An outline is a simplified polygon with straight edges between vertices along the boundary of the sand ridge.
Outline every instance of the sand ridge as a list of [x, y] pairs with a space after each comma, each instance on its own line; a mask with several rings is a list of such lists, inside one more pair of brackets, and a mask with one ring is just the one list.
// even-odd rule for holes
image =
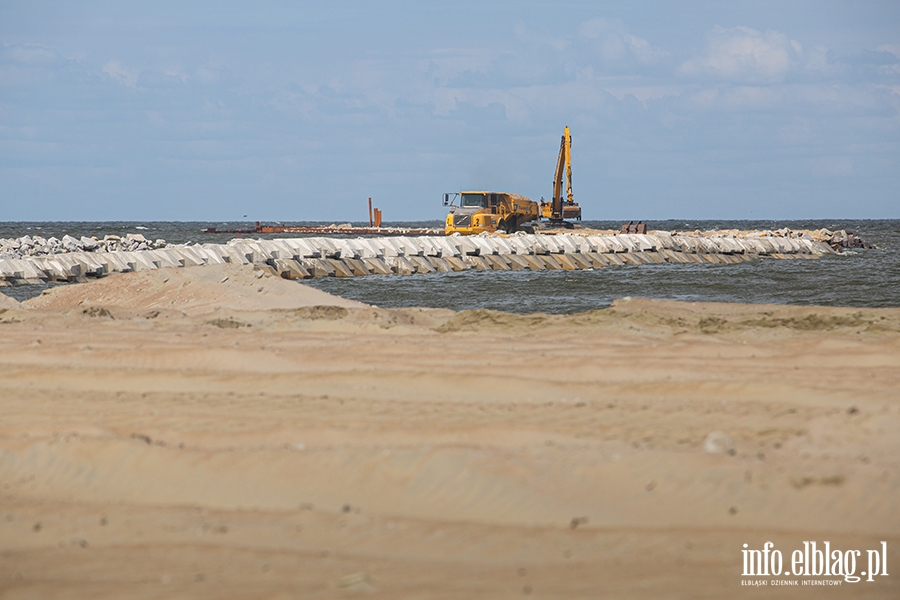
[[191, 315], [227, 310], [270, 310], [322, 305], [358, 308], [366, 306], [361, 303], [337, 297], [304, 285], [280, 278], [267, 269], [255, 269], [247, 266], [224, 263], [185, 268], [166, 268], [113, 275], [85, 284], [77, 284], [51, 288], [38, 297], [22, 303], [27, 308], [50, 309], [77, 306], [113, 306], [132, 309], [161, 310], [175, 310]]
[[0, 292], [0, 309], [10, 309], [19, 308], [19, 302], [12, 298]]

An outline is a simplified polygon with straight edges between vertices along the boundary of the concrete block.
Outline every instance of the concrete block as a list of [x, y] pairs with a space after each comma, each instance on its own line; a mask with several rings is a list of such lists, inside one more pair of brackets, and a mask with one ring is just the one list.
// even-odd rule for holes
[[[177, 246], [169, 249], [170, 256], [174, 256], [177, 261], [181, 263], [182, 266], [196, 266], [204, 264], [201, 258], [188, 251], [182, 246]], [[250, 257], [258, 257], [261, 256], [252, 251], [248, 253], [248, 261]], [[257, 262], [253, 264], [261, 264]]]
[[473, 242], [471, 237], [461, 237], [457, 238], [462, 256], [473, 256], [480, 255], [481, 249]]
[[373, 274], [390, 274], [394, 272], [391, 269], [385, 262], [384, 258], [361, 258], [362, 261], [368, 271]]
[[741, 247], [744, 254], [766, 254], [768, 251], [758, 238], [746, 238], [735, 240]]
[[591, 247], [593, 252], [600, 253], [607, 253], [614, 252], [613, 247], [608, 242], [608, 236], [589, 236], [584, 239]]
[[603, 260], [603, 256], [599, 253], [592, 251], [588, 252], [582, 252], [580, 256], [589, 262], [592, 268], [601, 268], [605, 267], [609, 264]]
[[273, 240], [263, 240], [261, 239], [256, 241], [256, 245], [260, 251], [267, 259], [274, 258], [290, 258], [290, 256], [280, 256], [278, 247]]
[[514, 253], [518, 255], [530, 254], [534, 254], [533, 242], [529, 242], [521, 236], [513, 236], [508, 239], [508, 243], [513, 250]]
[[269, 241], [275, 247], [277, 254], [277, 258], [282, 259], [298, 260], [303, 257], [302, 253], [293, 247], [284, 239], [277, 239]]
[[615, 236], [615, 240], [619, 242], [626, 250], [626, 252], [633, 253], [641, 252], [640, 246], [636, 238], [636, 234], [620, 234]]
[[337, 250], [337, 253], [341, 259], [349, 259], [360, 258], [360, 255], [353, 244], [351, 244], [349, 239], [333, 239], [331, 241]]
[[585, 270], [593, 269], [593, 265], [589, 259], [587, 259], [585, 255], [579, 252], [575, 253], [567, 254], [566, 256], [578, 269]]
[[551, 254], [558, 254], [564, 252], [564, 246], [558, 242], [555, 235], [540, 235], [536, 237], [538, 242]]
[[353, 258], [343, 258], [342, 260], [344, 264], [348, 267], [354, 276], [361, 276], [371, 274], [361, 259]]
[[97, 277], [103, 276], [107, 273], [106, 268], [106, 264], [101, 262], [94, 257], [92, 253], [84, 252], [71, 255], [82, 267], [82, 271], [85, 275], [89, 275]]
[[515, 251], [509, 240], [512, 238], [506, 238], [495, 236], [490, 238], [492, 244], [496, 247], [497, 251], [496, 253], [501, 255], [506, 254], [513, 254]]
[[471, 268], [478, 270], [491, 270], [491, 266], [485, 261], [484, 257], [473, 255], [466, 254], [463, 258], [463, 261]]
[[617, 253], [624, 253], [629, 252], [630, 246], [625, 244], [620, 240], [620, 236], [616, 235], [617, 236], [607, 236], [605, 239], [607, 245], [611, 248], [612, 252]]
[[[34, 259], [22, 259], [19, 263], [23, 276], [26, 281], [32, 281], [45, 280], [48, 275]], [[65, 277], [69, 277], [67, 273]]]
[[414, 265], [416, 273], [423, 273], [427, 274], [437, 272], [434, 268], [424, 256], [415, 255], [406, 257], [409, 262]]
[[357, 238], [353, 239], [347, 240], [348, 245], [353, 249], [356, 257], [360, 259], [371, 258], [376, 258], [380, 256], [380, 252], [375, 249], [365, 238]]
[[657, 249], [657, 251], [661, 249], [672, 250], [678, 249], [678, 247], [670, 233], [658, 231], [652, 234], [646, 234], [652, 239], [653, 243]]
[[440, 253], [439, 256], [443, 258], [456, 256], [457, 257], [461, 256], [461, 252], [458, 246], [448, 241], [454, 238], [444, 238], [438, 237], [433, 239], [433, 243]]
[[496, 254], [489, 254], [482, 257], [485, 260], [492, 270], [502, 271], [506, 271], [511, 270], [509, 266], [505, 261], [501, 260], [500, 256]]
[[447, 256], [442, 259], [455, 271], [462, 271], [466, 270], [470, 268], [468, 264], [464, 261], [462, 256]]
[[554, 259], [555, 257], [549, 254], [538, 254], [534, 255], [534, 259], [538, 261], [542, 265], [543, 269], [548, 270], [563, 270], [562, 265]]
[[646, 234], [632, 234], [631, 237], [641, 251], [646, 252], [653, 252], [657, 250], [657, 244], [654, 237]]
[[274, 268], [280, 277], [293, 280], [298, 279], [307, 279], [313, 276], [308, 269], [295, 259], [273, 259], [274, 263]]
[[277, 240], [277, 241], [291, 249], [292, 255], [299, 258], [322, 258], [319, 249], [310, 244], [303, 238], [285, 238]]
[[675, 241], [684, 253], [695, 253], [699, 251], [699, 246], [695, 238], [687, 236], [673, 236]]
[[349, 267], [344, 263], [342, 259], [332, 259], [326, 258], [323, 259], [334, 272], [334, 277], [352, 277], [353, 274]]
[[304, 238], [307, 243], [317, 250], [321, 258], [335, 259], [340, 258], [340, 253], [339, 249], [329, 238], [319, 237]]
[[405, 250], [398, 242], [397, 238], [389, 237], [379, 238], [371, 243], [378, 245], [381, 250], [382, 255], [385, 257], [396, 257], [405, 255]]
[[657, 248], [657, 254], [667, 262], [672, 263], [684, 263], [688, 262], [682, 255], [682, 253], [666, 248]]
[[180, 260], [175, 257], [166, 249], [147, 251], [147, 254], [153, 262], [157, 263], [158, 267], [165, 268], [179, 267], [183, 265]]
[[[29, 264], [44, 274], [42, 278], [51, 281], [65, 281], [74, 280], [75, 276], [68, 273], [64, 264], [52, 257], [45, 258], [25, 259], [22, 263]], [[23, 269], [20, 279], [33, 279], [33, 273], [29, 273], [27, 270]]]
[[416, 272], [416, 268], [405, 256], [390, 256], [385, 258], [385, 262], [389, 265], [393, 273], [402, 274], [413, 274]]
[[571, 236], [572, 241], [575, 245], [578, 253], [585, 254], [585, 253], [594, 252], [594, 249], [586, 237], [582, 236]]
[[561, 253], [557, 254], [551, 255], [554, 260], [559, 263], [564, 270], [579, 270], [579, 268], [571, 259], [569, 255]]
[[575, 243], [569, 235], [558, 235], [553, 237], [555, 242], [556, 242], [557, 246], [563, 253], [570, 254], [578, 252], [578, 248]]
[[331, 265], [324, 259], [318, 258], [304, 258], [298, 263], [303, 267], [314, 277], [320, 277], [335, 276], [335, 272]]
[[97, 259], [107, 263], [109, 273], [117, 272], [125, 272], [130, 269], [123, 256], [121, 256], [121, 252], [115, 251], [117, 252], [110, 252], [98, 254]]
[[520, 254], [516, 256], [527, 264], [529, 269], [535, 271], [546, 270], [545, 264], [539, 259], [537, 255], [531, 254]]
[[450, 272], [454, 270], [449, 265], [443, 258], [436, 256], [426, 256], [425, 258], [437, 272]]
[[618, 253], [617, 256], [622, 262], [623, 264], [640, 265], [645, 263], [635, 256], [640, 253], [628, 252], [625, 253]]
[[556, 250], [556, 245], [545, 241], [543, 238], [547, 236], [533, 236], [533, 239], [531, 240], [532, 252], [535, 255], [548, 255]]
[[[216, 248], [211, 248], [202, 244], [201, 246], [192, 246], [191, 249], [198, 257], [204, 261], [204, 264], [222, 264], [226, 262], [224, 258], [219, 253]], [[291, 258], [291, 255], [287, 254], [285, 258]], [[282, 256], [280, 252], [278, 256]]]
[[134, 264], [135, 265], [134, 270], [138, 271], [151, 270], [157, 270], [158, 266], [142, 251], [135, 251], [129, 253]]
[[439, 257], [441, 254], [441, 249], [436, 242], [438, 238], [435, 236], [418, 236], [415, 238], [417, 245], [422, 249], [422, 255], [426, 257]]
[[528, 270], [531, 268], [528, 262], [525, 261], [524, 258], [515, 254], [501, 254], [499, 256], [501, 260], [505, 261], [511, 270]]
[[17, 278], [17, 272], [14, 270], [12, 261], [16, 259], [0, 259], [0, 278], [5, 279], [13, 279]]
[[485, 256], [499, 253], [498, 252], [498, 247], [494, 244], [492, 239], [478, 236], [474, 236], [468, 239], [479, 249], [479, 256]]

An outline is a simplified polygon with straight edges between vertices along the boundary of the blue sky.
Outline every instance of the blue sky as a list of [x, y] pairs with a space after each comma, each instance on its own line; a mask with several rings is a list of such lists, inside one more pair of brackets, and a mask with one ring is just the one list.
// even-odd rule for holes
[[442, 218], [441, 193], [474, 187], [549, 197], [562, 126], [572, 128], [574, 192], [586, 219], [745, 218], [900, 218], [900, 1], [667, 2], [399, 2], [1, 2], [0, 7], [0, 220], [241, 220], [365, 220], [369, 195], [390, 221]]

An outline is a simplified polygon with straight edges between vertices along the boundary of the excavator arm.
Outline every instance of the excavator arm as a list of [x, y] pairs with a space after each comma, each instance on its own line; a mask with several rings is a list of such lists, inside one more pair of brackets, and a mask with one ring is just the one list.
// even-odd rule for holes
[[561, 220], [563, 217], [563, 194], [562, 190], [563, 180], [564, 176], [566, 180], [567, 203], [571, 206], [574, 202], [572, 188], [571, 157], [571, 138], [568, 126], [565, 126], [561, 142], [553, 187], [553, 192], [550, 218], [554, 220]]

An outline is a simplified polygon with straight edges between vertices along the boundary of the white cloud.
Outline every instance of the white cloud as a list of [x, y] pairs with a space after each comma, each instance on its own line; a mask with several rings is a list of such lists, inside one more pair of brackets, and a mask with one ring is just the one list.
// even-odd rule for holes
[[18, 62], [31, 64], [48, 62], [56, 57], [56, 53], [53, 49], [40, 45], [34, 44], [12, 45], [8, 51], [10, 56]]
[[117, 60], [112, 60], [103, 65], [102, 72], [106, 74], [123, 85], [127, 87], [135, 88], [140, 72], [139, 70], [127, 67]]
[[618, 20], [596, 18], [581, 23], [578, 28], [578, 36], [582, 42], [586, 42], [603, 63], [609, 65], [618, 63], [635, 61], [643, 65], [653, 65], [664, 55], [663, 51], [654, 47], [645, 39], [632, 35], [624, 24]]
[[885, 44], [877, 47], [878, 51], [888, 52], [895, 55], [896, 57], [900, 58], [900, 44]]
[[735, 82], [756, 84], [775, 83], [784, 81], [789, 71], [799, 63], [802, 55], [802, 45], [781, 32], [770, 30], [763, 32], [746, 27], [724, 28], [716, 27], [711, 35], [704, 55], [689, 60], [682, 64], [679, 70], [682, 75], [694, 78], [709, 78]]
[[171, 78], [179, 79], [183, 83], [187, 83], [190, 77], [179, 64], [174, 66], [170, 66], [162, 70], [164, 76]]

